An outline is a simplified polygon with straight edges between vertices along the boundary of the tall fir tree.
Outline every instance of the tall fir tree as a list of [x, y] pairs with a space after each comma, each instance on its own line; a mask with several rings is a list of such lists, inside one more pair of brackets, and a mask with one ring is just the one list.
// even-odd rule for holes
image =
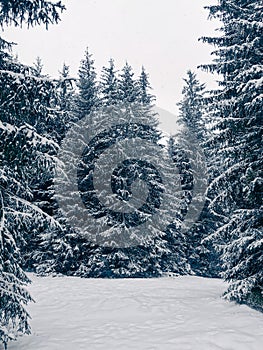
[[90, 113], [92, 109], [98, 107], [100, 103], [98, 95], [99, 90], [98, 89], [98, 84], [96, 79], [97, 75], [95, 70], [94, 61], [92, 58], [92, 54], [90, 54], [88, 48], [86, 50], [84, 59], [81, 61], [78, 73], [78, 78], [76, 83], [78, 90], [75, 96], [73, 106], [73, 112], [75, 116], [75, 120], [81, 119]]
[[[53, 216], [59, 224], [55, 229], [46, 228], [40, 235], [40, 242], [33, 253], [32, 259], [36, 272], [40, 274], [45, 274], [55, 272], [71, 275], [77, 268], [82, 251], [86, 246], [73, 229], [68, 224], [61, 214], [59, 208], [54, 199], [54, 189], [51, 184], [51, 195], [49, 199], [53, 212]], [[64, 131], [62, 134], [64, 137], [67, 130], [71, 125], [87, 116], [101, 104], [99, 97], [99, 88], [94, 63], [92, 56], [87, 49], [85, 53], [85, 57], [81, 61], [78, 74], [78, 79], [74, 79], [74, 83], [76, 83], [77, 91], [72, 87], [73, 79], [69, 79], [69, 68], [64, 64], [58, 84], [58, 105], [64, 117]], [[85, 255], [89, 252], [85, 250]]]
[[214, 52], [215, 58], [212, 64], [201, 66], [207, 71], [220, 74], [222, 78], [219, 89], [213, 92], [211, 97], [214, 121], [214, 134], [209, 143], [213, 152], [213, 161], [217, 165], [219, 174], [211, 184], [212, 194], [210, 208], [221, 216], [224, 223], [211, 238], [216, 238], [221, 251], [224, 271], [222, 276], [231, 283], [225, 295], [228, 299], [248, 303], [262, 309], [263, 301], [263, 210], [262, 206], [263, 190], [263, 165], [262, 120], [263, 101], [262, 97], [263, 87], [262, 75], [263, 71], [263, 30], [262, 23], [263, 7], [262, 2], [255, 0], [219, 0], [217, 5], [208, 6], [211, 18], [218, 18], [222, 21], [221, 33], [220, 37], [204, 37], [203, 41], [216, 47]]
[[32, 71], [33, 69], [34, 76], [39, 77], [42, 75], [43, 65], [41, 58], [38, 56], [36, 59], [35, 63], [34, 63], [33, 67]]
[[56, 88], [57, 90], [57, 104], [61, 114], [62, 114], [63, 128], [60, 132], [60, 140], [64, 138], [66, 132], [70, 126], [72, 121], [74, 120], [73, 106], [74, 102], [75, 87], [76, 83], [76, 79], [70, 76], [70, 67], [64, 63], [60, 72], [59, 70], [59, 78], [58, 83]]
[[[200, 83], [195, 73], [189, 70], [187, 73], [187, 77], [183, 79], [185, 84], [182, 90], [182, 100], [178, 103], [179, 111], [178, 122], [180, 126], [180, 130], [175, 137], [176, 142], [172, 140], [170, 146], [173, 160], [177, 165], [180, 171], [184, 202], [183, 211], [188, 211], [190, 207], [198, 213], [196, 220], [187, 232], [188, 256], [188, 260], [193, 271], [199, 275], [213, 276], [217, 274], [217, 255], [210, 242], [203, 241], [206, 237], [213, 229], [215, 224], [211, 214], [208, 210], [208, 201], [204, 201], [205, 193], [200, 196], [200, 200], [194, 200], [193, 196], [197, 189], [201, 181], [205, 192], [209, 179], [209, 175], [206, 169], [200, 169], [209, 166], [209, 156], [204, 143], [209, 136], [209, 131], [206, 125], [207, 118], [205, 104], [205, 85]], [[203, 160], [198, 167], [198, 159]], [[189, 150], [195, 150], [194, 154]], [[200, 176], [205, 177], [200, 180]]]
[[126, 62], [126, 63], [121, 72], [119, 78], [119, 99], [124, 102], [128, 103], [132, 103], [140, 101], [139, 100], [140, 90], [138, 81], [134, 78], [134, 74], [131, 66]]
[[142, 68], [140, 76], [138, 81], [139, 89], [139, 96], [138, 101], [141, 103], [146, 104], [150, 104], [155, 100], [155, 96], [153, 95], [148, 91], [152, 89], [149, 82], [149, 77], [145, 70], [145, 69], [142, 65]]
[[195, 73], [188, 69], [187, 73], [187, 77], [183, 79], [185, 84], [182, 90], [183, 99], [178, 103], [179, 111], [179, 123], [186, 126], [188, 128], [194, 133], [196, 138], [201, 142], [204, 140], [205, 136], [204, 113], [204, 101], [205, 85], [200, 83], [197, 78]]
[[110, 58], [109, 63], [109, 67], [103, 67], [102, 70], [100, 84], [100, 91], [101, 95], [102, 105], [106, 106], [110, 106], [118, 103], [119, 101], [118, 83], [118, 79], [116, 75], [117, 71], [115, 69], [114, 60]]
[[62, 236], [68, 228], [64, 225], [64, 221], [58, 213], [58, 206], [54, 196], [54, 186], [53, 182], [55, 171], [56, 162], [57, 162], [56, 154], [66, 133], [74, 119], [74, 115], [72, 112], [75, 79], [69, 76], [69, 66], [64, 64], [58, 81], [49, 80], [49, 88], [46, 92], [47, 86], [42, 87], [41, 91], [45, 91], [47, 96], [45, 105], [53, 119], [51, 126], [46, 118], [47, 125], [49, 128], [48, 138], [52, 138], [56, 147], [51, 153], [49, 162], [47, 167], [42, 169], [40, 175], [36, 176], [33, 185], [33, 199], [35, 204], [46, 214], [51, 217], [57, 225], [51, 225], [45, 224], [40, 227], [32, 229], [31, 234], [27, 234], [27, 238], [23, 250], [23, 266], [28, 270], [39, 271], [43, 268], [38, 266], [41, 263], [44, 252], [48, 245], [45, 241], [44, 237], [48, 240], [56, 241], [59, 232]]
[[[31, 298], [24, 286], [29, 282], [27, 277], [20, 267], [21, 257], [18, 247], [25, 238], [22, 232], [30, 232], [33, 226], [40, 225], [44, 222], [43, 217], [47, 217], [40, 208], [32, 203], [33, 199], [32, 180], [48, 163], [48, 151], [54, 147], [54, 142], [41, 135], [37, 130], [43, 127], [43, 123], [35, 123], [36, 113], [41, 113], [42, 104], [35, 98], [39, 80], [31, 74], [31, 68], [19, 63], [10, 53], [11, 44], [0, 38], [0, 74], [1, 96], [0, 125], [0, 157], [1, 161], [0, 174], [0, 202], [1, 206], [0, 231], [0, 282], [1, 286], [0, 297], [0, 341], [6, 349], [8, 341], [16, 339], [19, 335], [30, 332], [28, 321], [28, 314], [24, 307]], [[24, 23], [31, 27], [43, 23], [47, 26], [59, 21], [59, 12], [65, 8], [61, 3], [54, 4], [49, 1], [0, 1], [0, 24], [2, 28], [6, 25], [20, 25]]]

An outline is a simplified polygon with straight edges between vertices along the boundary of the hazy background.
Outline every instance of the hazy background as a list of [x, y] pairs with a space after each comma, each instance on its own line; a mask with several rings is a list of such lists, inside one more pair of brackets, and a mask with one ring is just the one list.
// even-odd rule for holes
[[[140, 72], [142, 64], [150, 75], [150, 80], [154, 93], [157, 97], [157, 105], [173, 113], [177, 112], [176, 103], [181, 99], [182, 79], [189, 68], [195, 70], [198, 65], [211, 61], [210, 53], [212, 48], [198, 40], [199, 37], [213, 34], [219, 23], [215, 21], [207, 20], [208, 12], [202, 8], [217, 1], [215, 0], [62, 0], [68, 9], [61, 16], [62, 21], [57, 25], [52, 25], [47, 32], [44, 27], [27, 29], [11, 28], [5, 29], [4, 38], [17, 43], [14, 51], [23, 63], [31, 64], [39, 55], [44, 65], [44, 72], [56, 77], [64, 62], [70, 66], [71, 75], [76, 76], [80, 60], [82, 59], [87, 46], [93, 55], [98, 73], [103, 65], [107, 65], [109, 58], [114, 58], [117, 69], [121, 69], [126, 60], [132, 65], [137, 76]], [[198, 70], [198, 76], [201, 81], [206, 83], [208, 87], [213, 87], [215, 78], [209, 74]]]

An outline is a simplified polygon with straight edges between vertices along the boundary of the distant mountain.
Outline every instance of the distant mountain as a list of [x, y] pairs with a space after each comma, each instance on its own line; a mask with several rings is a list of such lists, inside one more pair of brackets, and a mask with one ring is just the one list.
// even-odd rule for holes
[[177, 117], [176, 115], [161, 108], [156, 106], [155, 108], [156, 114], [157, 112], [159, 117], [160, 123], [160, 128], [163, 132], [168, 134], [171, 135], [175, 134], [178, 131], [179, 127], [177, 124]]

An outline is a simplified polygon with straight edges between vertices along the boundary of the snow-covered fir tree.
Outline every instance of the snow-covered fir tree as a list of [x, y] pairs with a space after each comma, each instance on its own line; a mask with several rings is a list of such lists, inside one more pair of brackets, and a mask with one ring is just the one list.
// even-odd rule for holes
[[[49, 179], [49, 197], [47, 201], [48, 205], [51, 209], [53, 216], [60, 225], [54, 229], [47, 228], [38, 236], [40, 240], [36, 248], [32, 253], [32, 259], [34, 270], [40, 274], [46, 274], [52, 272], [57, 272], [70, 275], [77, 269], [79, 258], [79, 252], [85, 244], [68, 224], [59, 211], [58, 205], [54, 199], [53, 177], [54, 173], [52, 168]], [[64, 64], [59, 79], [57, 89], [58, 96], [57, 105], [63, 116], [63, 128], [59, 142], [65, 135], [66, 130], [74, 123], [88, 115], [94, 109], [100, 105], [98, 85], [94, 64], [92, 57], [87, 48], [84, 59], [80, 63], [78, 78], [74, 79], [69, 77], [69, 67]], [[78, 91], [75, 91], [75, 83]], [[45, 190], [44, 194], [48, 194]]]
[[[27, 254], [24, 254], [24, 263], [26, 268], [35, 270], [40, 263], [43, 253], [43, 249], [47, 248], [46, 244], [42, 244], [43, 238], [52, 236], [52, 240], [56, 238], [57, 232], [63, 232], [69, 228], [64, 225], [64, 221], [58, 213], [58, 206], [54, 198], [53, 178], [55, 170], [56, 158], [56, 150], [52, 150], [49, 165], [41, 171], [40, 176], [36, 176], [33, 189], [34, 197], [34, 203], [38, 205], [42, 210], [56, 221], [57, 225], [55, 228], [51, 225], [45, 225], [40, 228], [32, 230], [32, 234], [27, 235], [28, 241], [25, 247]], [[45, 80], [45, 84], [35, 91], [40, 91], [45, 95], [45, 99], [42, 103], [42, 116], [45, 116], [45, 111], [48, 112], [45, 119], [48, 132], [44, 134], [54, 141], [58, 150], [66, 132], [70, 127], [75, 118], [74, 114], [72, 110], [74, 96], [75, 78], [69, 77], [69, 67], [64, 63], [58, 80], [48, 79], [44, 75], [39, 81]]]
[[195, 133], [196, 138], [201, 142], [205, 137], [205, 129], [203, 115], [204, 117], [204, 101], [205, 85], [200, 83], [197, 78], [195, 73], [189, 69], [187, 72], [187, 77], [183, 79], [185, 84], [182, 90], [183, 99], [178, 103], [179, 111], [179, 123], [183, 126], [187, 126], [191, 131]]
[[139, 89], [139, 96], [138, 101], [141, 103], [145, 104], [149, 104], [155, 100], [155, 96], [151, 94], [149, 90], [151, 90], [152, 89], [149, 82], [149, 77], [147, 73], [146, 72], [144, 67], [142, 67], [141, 73], [138, 81]]
[[[32, 299], [24, 287], [29, 282], [27, 277], [20, 267], [21, 258], [18, 246], [22, 245], [27, 233], [31, 232], [32, 228], [38, 225], [42, 225], [48, 216], [37, 206], [33, 204], [32, 180], [48, 163], [48, 150], [55, 148], [54, 142], [49, 140], [38, 132], [44, 125], [36, 122], [36, 114], [40, 114], [42, 104], [35, 99], [38, 79], [32, 75], [31, 69], [19, 63], [10, 53], [11, 44], [0, 38], [0, 85], [1, 90], [0, 129], [0, 157], [1, 161], [0, 172], [0, 201], [1, 205], [0, 230], [0, 282], [1, 286], [0, 297], [0, 341], [6, 349], [8, 341], [16, 339], [18, 335], [31, 332], [28, 322], [28, 314], [25, 308], [26, 303]], [[47, 26], [51, 23], [58, 22], [59, 18], [59, 12], [65, 8], [61, 3], [53, 4], [49, 1], [34, 1], [0, 1], [0, 23], [2, 27], [6, 25], [21, 25], [25, 22], [29, 27], [43, 23]]]
[[[48, 244], [45, 240], [52, 241], [56, 241], [58, 234], [63, 235], [65, 231], [69, 230], [68, 226], [64, 224], [64, 221], [58, 213], [58, 205], [54, 198], [54, 192], [53, 181], [55, 170], [56, 160], [56, 152], [59, 148], [59, 146], [75, 117], [72, 109], [74, 94], [74, 89], [75, 79], [69, 76], [69, 67], [64, 63], [58, 81], [49, 79], [49, 89], [43, 88], [40, 91], [45, 91], [47, 96], [45, 106], [48, 110], [54, 122], [49, 127], [48, 138], [52, 138], [56, 145], [56, 149], [52, 152], [49, 165], [46, 169], [42, 169], [41, 175], [35, 177], [34, 188], [34, 203], [55, 220], [57, 226], [51, 225], [44, 225], [43, 227], [33, 230], [32, 234], [28, 235], [28, 242], [25, 246], [27, 253], [24, 257], [24, 263], [26, 268], [35, 270], [42, 271], [42, 260], [48, 255], [50, 257], [51, 253], [48, 249], [52, 251], [52, 244]], [[53, 265], [50, 258], [50, 265]], [[47, 120], [47, 126], [48, 124], [48, 117]]]
[[36, 59], [36, 60], [33, 65], [33, 68], [34, 76], [39, 77], [42, 75], [43, 65], [41, 58], [38, 56]]
[[224, 224], [211, 238], [216, 239], [221, 250], [224, 271], [223, 276], [231, 284], [225, 295], [228, 299], [251, 304], [262, 308], [263, 302], [263, 210], [262, 206], [263, 174], [262, 112], [263, 108], [262, 92], [263, 88], [263, 40], [263, 29], [262, 25], [263, 5], [261, 1], [253, 0], [231, 0], [225, 1], [219, 0], [217, 4], [209, 7], [210, 17], [218, 18], [222, 21], [221, 33], [220, 37], [204, 37], [203, 41], [215, 46], [214, 54], [215, 58], [212, 64], [202, 66], [205, 70], [220, 74], [223, 78], [219, 89], [212, 94], [214, 123], [214, 134], [210, 142], [210, 147], [213, 152], [213, 161], [218, 167], [219, 174], [211, 184], [212, 194], [210, 208], [219, 214]]
[[11, 208], [5, 207], [2, 189], [0, 189], [0, 284], [1, 288], [0, 295], [0, 340], [6, 349], [8, 341], [16, 339], [19, 335], [30, 332], [30, 327], [28, 321], [29, 315], [25, 309], [25, 305], [32, 300], [31, 297], [25, 288], [26, 284], [30, 282], [26, 275], [18, 264], [19, 258], [19, 252], [16, 246], [13, 233], [10, 229], [12, 229], [12, 224], [10, 225], [8, 212]]
[[0, 0], [0, 8], [1, 16], [0, 23], [1, 27], [12, 25], [15, 26], [21, 26], [25, 24], [29, 27], [44, 24], [47, 30], [50, 24], [58, 23], [60, 19], [60, 14], [65, 8], [61, 1], [55, 3], [50, 1], [45, 0], [41, 1], [37, 0], [32, 0], [28, 1], [22, 0], [12, 1]]
[[84, 117], [89, 114], [92, 109], [98, 107], [100, 103], [98, 93], [99, 95], [99, 91], [98, 84], [96, 79], [97, 75], [95, 70], [94, 61], [92, 58], [92, 54], [90, 54], [87, 47], [85, 54], [84, 59], [82, 59], [79, 67], [77, 83], [76, 83], [78, 90], [75, 96], [74, 101], [72, 108], [74, 115], [76, 120], [82, 119]]
[[119, 82], [119, 99], [122, 101], [130, 103], [138, 102], [139, 100], [140, 91], [139, 82], [134, 77], [134, 73], [132, 68], [126, 61], [126, 63], [121, 72], [120, 71]]
[[[182, 90], [182, 100], [178, 103], [179, 109], [179, 113], [178, 122], [180, 126], [180, 130], [175, 137], [170, 140], [170, 147], [173, 159], [179, 168], [183, 192], [184, 202], [183, 212], [187, 212], [191, 205], [191, 211], [195, 209], [198, 214], [192, 226], [187, 230], [188, 248], [188, 260], [194, 272], [200, 275], [213, 275], [216, 273], [217, 257], [210, 242], [203, 242], [203, 240], [214, 227], [215, 223], [207, 208], [208, 202], [204, 200], [204, 192], [200, 197], [200, 201], [194, 200], [193, 196], [198, 186], [198, 182], [203, 181], [203, 190], [206, 190], [206, 188], [209, 176], [206, 169], [201, 169], [208, 166], [208, 153], [204, 143], [208, 136], [209, 132], [208, 127], [205, 125], [207, 121], [207, 115], [204, 101], [205, 99], [205, 85], [200, 83], [197, 78], [195, 73], [189, 70], [185, 79], [184, 77], [184, 86]], [[197, 161], [200, 157], [202, 161], [199, 166]], [[192, 154], [191, 150], [197, 153]], [[204, 179], [199, 178], [204, 175]]]
[[110, 106], [119, 102], [118, 80], [118, 76], [117, 78], [116, 73], [114, 62], [114, 60], [110, 58], [109, 63], [109, 67], [104, 67], [102, 68], [100, 84], [101, 101], [103, 106]]
[[[1, 305], [0, 312], [4, 312], [1, 321], [1, 325], [5, 331], [1, 338], [5, 344], [8, 339], [14, 339], [20, 333], [19, 328], [22, 334], [26, 329], [19, 326], [19, 318], [26, 324], [27, 314], [21, 315], [21, 303], [19, 282], [22, 286], [27, 280], [22, 273], [18, 264], [22, 262], [20, 256], [20, 252], [16, 247], [16, 243], [21, 249], [26, 246], [26, 241], [30, 241], [29, 236], [32, 235], [37, 226], [42, 226], [47, 216], [38, 206], [34, 205], [34, 192], [35, 184], [39, 182], [42, 173], [48, 166], [50, 157], [48, 153], [56, 148], [54, 142], [39, 134], [34, 127], [27, 123], [27, 119], [33, 120], [31, 115], [29, 119], [25, 111], [30, 111], [28, 103], [31, 97], [30, 92], [31, 92], [30, 85], [34, 87], [34, 78], [24, 74], [11, 71], [0, 71], [1, 76], [0, 83], [3, 92], [1, 102], [3, 107], [0, 116], [1, 120], [0, 125], [1, 145], [0, 149], [1, 165], [1, 179], [0, 183], [5, 211], [5, 219], [3, 222], [2, 240], [5, 254], [10, 253], [10, 258], [6, 254], [3, 261], [7, 264], [10, 261], [9, 273], [5, 274], [7, 266], [3, 264], [3, 277], [9, 276], [11, 281], [12, 277], [17, 284], [13, 284], [14, 291], [10, 290], [7, 295], [1, 296], [1, 300], [8, 299], [9, 294], [13, 304], [12, 313], [5, 314], [5, 307]], [[27, 90], [30, 94], [23, 94]], [[13, 278], [11, 272], [15, 272]], [[25, 121], [23, 122], [23, 116], [25, 116]], [[35, 107], [31, 105], [31, 110]], [[23, 249], [23, 255], [26, 253]], [[10, 319], [5, 318], [7, 315]]]
[[70, 76], [70, 67], [64, 63], [61, 71], [59, 71], [59, 78], [57, 86], [57, 105], [62, 115], [63, 124], [64, 128], [60, 133], [60, 139], [62, 139], [65, 135], [66, 130], [70, 127], [71, 123], [74, 119], [73, 106], [74, 101], [75, 87], [76, 79]]

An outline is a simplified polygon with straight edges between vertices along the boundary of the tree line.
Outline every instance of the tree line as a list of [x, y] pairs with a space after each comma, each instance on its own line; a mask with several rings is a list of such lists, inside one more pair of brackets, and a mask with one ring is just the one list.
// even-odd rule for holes
[[[42, 64], [39, 58], [33, 66], [24, 65], [12, 55], [12, 44], [0, 38], [0, 246], [0, 340], [5, 346], [19, 335], [31, 332], [25, 305], [32, 300], [26, 288], [29, 281], [25, 271], [33, 271], [43, 275], [51, 273], [88, 277], [155, 277], [171, 273], [176, 275], [189, 274], [212, 277], [220, 276], [230, 283], [224, 297], [242, 303], [246, 303], [260, 310], [263, 306], [263, 217], [262, 213], [263, 171], [262, 121], [263, 67], [262, 4], [255, 0], [231, 0], [227, 2], [219, 0], [217, 4], [207, 7], [211, 18], [219, 18], [221, 22], [220, 35], [216, 37], [202, 37], [203, 42], [214, 46], [213, 63], [199, 66], [206, 72], [219, 74], [221, 79], [216, 90], [208, 91], [191, 70], [187, 72], [179, 108], [179, 121], [182, 127], [180, 132], [169, 139], [168, 152], [179, 168], [184, 198], [182, 213], [189, 207], [194, 181], [194, 175], [184, 151], [188, 143], [187, 132], [193, 133], [201, 146], [205, 155], [208, 169], [208, 186], [204, 206], [199, 218], [187, 233], [183, 233], [176, 224], [171, 225], [157, 237], [146, 243], [135, 247], [123, 248], [100, 247], [78, 235], [63, 216], [56, 201], [53, 181], [57, 155], [66, 134], [72, 125], [97, 109], [107, 106], [133, 104], [154, 121], [153, 107], [155, 98], [152, 94], [148, 75], [143, 67], [139, 78], [135, 77], [131, 66], [127, 62], [119, 73], [116, 69], [112, 58], [104, 68], [98, 78], [92, 56], [87, 49], [81, 62], [77, 78], [71, 78], [68, 65], [63, 66], [58, 79], [54, 79], [42, 73]], [[0, 26], [25, 24], [31, 26], [42, 24], [47, 26], [60, 20], [60, 14], [64, 7], [61, 2], [53, 4], [49, 1], [0, 1]]]

